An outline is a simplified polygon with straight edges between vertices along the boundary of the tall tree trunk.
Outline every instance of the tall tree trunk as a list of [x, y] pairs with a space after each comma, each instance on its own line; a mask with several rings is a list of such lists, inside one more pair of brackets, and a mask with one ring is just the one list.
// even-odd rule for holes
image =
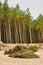
[[24, 22], [23, 20], [22, 25], [23, 26], [22, 33], [23, 43], [26, 43], [27, 42], [26, 33], [26, 27]]
[[43, 43], [43, 29], [41, 28], [40, 27], [41, 35], [42, 41]]
[[1, 40], [1, 19], [0, 21], [0, 42]]
[[11, 37], [11, 30], [10, 19], [8, 19], [8, 28], [9, 36], [8, 36], [10, 44], [12, 42]]
[[40, 29], [38, 32], [38, 37], [40, 43], [41, 41], [41, 37], [42, 39]]
[[30, 43], [32, 43], [32, 37], [31, 28], [31, 24], [29, 24], [29, 29], [30, 39]]
[[7, 25], [6, 31], [7, 39], [7, 43], [11, 43], [11, 29], [10, 24], [10, 20], [9, 18], [6, 24], [7, 24], [6, 27]]
[[20, 24], [18, 19], [18, 25], [19, 31], [20, 43], [22, 43], [21, 31], [21, 29]]
[[19, 38], [18, 31], [17, 24], [16, 20], [14, 20], [15, 30], [14, 35], [15, 33], [15, 43], [19, 43]]
[[8, 27], [7, 29], [8, 25], [5, 20], [6, 30], [5, 28], [6, 32], [6, 40], [8, 44], [8, 29], [7, 31]]

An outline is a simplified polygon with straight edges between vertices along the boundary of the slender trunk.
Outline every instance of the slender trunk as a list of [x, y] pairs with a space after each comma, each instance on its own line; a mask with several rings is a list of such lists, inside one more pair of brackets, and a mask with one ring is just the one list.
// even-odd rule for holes
[[25, 39], [24, 35], [25, 33], [23, 28], [23, 43], [25, 43]]
[[0, 42], [1, 40], [1, 19], [0, 21]]
[[19, 43], [19, 38], [17, 26], [17, 22], [16, 21], [14, 22], [15, 28], [15, 33], [14, 31], [15, 37], [15, 43]]
[[42, 32], [38, 31], [39, 39], [38, 37], [39, 41], [40, 43], [41, 41], [41, 33]]
[[23, 39], [23, 43], [26, 43], [27, 42], [26, 33], [26, 27], [24, 22], [24, 20], [22, 24], [24, 25], [22, 25], [23, 27], [22, 37]]
[[42, 28], [40, 29], [41, 33], [42, 43], [43, 41], [43, 29]]
[[7, 28], [6, 29], [7, 39], [7, 43], [10, 43], [11, 41], [11, 29], [10, 24], [10, 20], [9, 18], [7, 24], [6, 22], [7, 26], [6, 24]]
[[9, 42], [12, 42], [11, 37], [11, 30], [10, 19], [8, 19], [8, 29], [9, 35], [8, 39], [9, 37]]
[[29, 29], [30, 39], [30, 43], [32, 43], [32, 36], [31, 29], [31, 25], [29, 23]]
[[8, 44], [8, 36], [7, 25], [6, 20], [5, 22], [6, 30], [5, 28], [6, 32], [6, 40]]
[[20, 39], [20, 43], [22, 43], [21, 31], [21, 29], [19, 21], [18, 22], [19, 33]]
[[27, 39], [26, 30], [26, 25], [24, 23], [24, 37], [25, 43], [27, 43]]
[[24, 24], [21, 26], [23, 26], [22, 31], [22, 38], [24, 44], [25, 42], [24, 34], [25, 34], [24, 28]]

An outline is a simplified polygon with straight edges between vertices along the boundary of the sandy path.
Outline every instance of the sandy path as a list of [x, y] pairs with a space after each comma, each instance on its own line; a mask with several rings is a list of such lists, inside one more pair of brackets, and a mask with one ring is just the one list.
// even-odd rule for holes
[[36, 54], [37, 54], [41, 57], [40, 58], [34, 59], [23, 59], [15, 58], [11, 58], [6, 55], [3, 55], [4, 51], [0, 51], [0, 65], [43, 65], [43, 50], [39, 50]]

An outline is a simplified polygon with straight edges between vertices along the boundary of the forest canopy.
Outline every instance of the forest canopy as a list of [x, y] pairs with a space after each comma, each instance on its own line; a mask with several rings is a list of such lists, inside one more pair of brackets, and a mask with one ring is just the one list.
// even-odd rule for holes
[[18, 3], [16, 6], [17, 7], [9, 7], [8, 2], [8, 0], [5, 0], [3, 4], [2, 3], [0, 0], [0, 40], [7, 43], [28, 43], [39, 42], [43, 42], [43, 15], [42, 14], [38, 14], [40, 15], [35, 19], [33, 19], [29, 10], [29, 8], [26, 9], [26, 11], [21, 10]]

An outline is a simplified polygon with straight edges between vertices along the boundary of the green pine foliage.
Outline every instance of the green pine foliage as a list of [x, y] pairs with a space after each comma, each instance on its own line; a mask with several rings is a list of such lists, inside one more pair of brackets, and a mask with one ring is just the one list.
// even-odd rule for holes
[[4, 41], [2, 42], [11, 43], [26, 43], [39, 42], [43, 42], [43, 15], [40, 14], [35, 20], [33, 19], [29, 10], [29, 8], [26, 9], [26, 11], [21, 10], [19, 6], [19, 4], [17, 4], [15, 8], [13, 7], [9, 7], [8, 2], [8, 0], [5, 0], [3, 4], [2, 3], [0, 0], [0, 40]]

